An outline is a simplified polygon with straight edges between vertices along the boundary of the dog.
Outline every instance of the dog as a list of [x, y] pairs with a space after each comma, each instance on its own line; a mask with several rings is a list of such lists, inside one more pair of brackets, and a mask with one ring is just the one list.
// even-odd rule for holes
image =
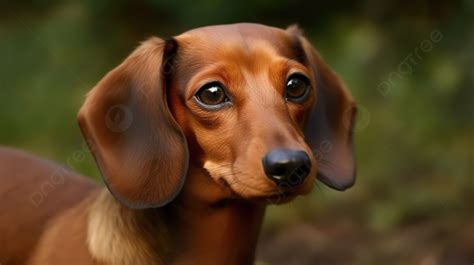
[[[166, 40], [155, 37], [146, 40], [118, 66], [107, 74], [88, 94], [78, 114], [79, 126], [96, 161], [106, 187], [102, 187], [56, 164], [10, 148], [0, 148], [0, 264], [5, 265], [147, 265], [151, 264], [194, 265], [222, 265], [253, 264], [258, 237], [266, 206], [288, 202], [311, 191], [317, 179], [335, 189], [344, 190], [352, 186], [355, 180], [355, 167], [352, 136], [356, 105], [341, 79], [324, 61], [296, 26], [282, 29], [257, 24], [242, 23], [198, 28]], [[40, 191], [42, 200], [32, 200], [32, 196]]]

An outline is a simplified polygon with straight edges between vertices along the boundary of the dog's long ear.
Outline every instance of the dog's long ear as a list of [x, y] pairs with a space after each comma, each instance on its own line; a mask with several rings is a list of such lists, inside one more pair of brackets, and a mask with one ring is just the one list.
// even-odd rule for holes
[[315, 106], [308, 119], [305, 129], [305, 139], [312, 148], [318, 163], [318, 179], [327, 185], [337, 190], [344, 190], [352, 186], [355, 181], [355, 161], [353, 153], [353, 140], [352, 134], [356, 110], [356, 105], [341, 79], [324, 61], [318, 53], [302, 35], [298, 29], [291, 26], [288, 30], [291, 34], [296, 35], [301, 44], [304, 54], [303, 59], [312, 68], [316, 82], [316, 94], [317, 100]]
[[166, 87], [169, 83], [173, 60], [178, 45], [174, 39], [165, 42], [155, 37], [144, 42], [121, 64], [106, 75], [89, 93], [86, 100], [79, 113], [78, 118], [79, 125], [97, 163], [107, 186], [113, 195], [122, 203], [133, 208], [142, 208], [159, 207], [171, 201], [179, 192], [183, 185], [187, 171], [188, 163], [188, 152], [186, 140], [183, 133], [169, 111], [166, 98]]

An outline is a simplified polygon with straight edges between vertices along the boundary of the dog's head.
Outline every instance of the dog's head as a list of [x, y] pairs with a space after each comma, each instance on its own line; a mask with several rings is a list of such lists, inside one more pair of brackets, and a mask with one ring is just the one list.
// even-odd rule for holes
[[311, 190], [316, 178], [336, 189], [342, 190], [354, 184], [355, 169], [352, 151], [352, 125], [355, 113], [355, 104], [340, 78], [330, 69], [295, 26], [285, 30], [254, 24], [235, 24], [195, 29], [166, 41], [156, 38], [148, 40], [135, 50], [123, 63], [106, 75], [90, 93], [79, 114], [79, 123], [109, 189], [122, 203], [135, 208], [156, 207], [168, 203], [179, 193], [185, 182], [189, 164], [207, 171], [204, 177], [222, 189], [222, 196], [252, 200], [271, 199], [275, 202], [283, 202]]

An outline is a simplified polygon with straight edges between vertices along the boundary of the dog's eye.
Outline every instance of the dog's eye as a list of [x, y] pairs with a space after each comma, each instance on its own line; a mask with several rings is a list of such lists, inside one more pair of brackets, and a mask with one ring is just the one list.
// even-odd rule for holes
[[196, 93], [196, 98], [202, 103], [209, 106], [214, 106], [222, 104], [228, 101], [228, 98], [221, 84], [217, 82], [213, 82], [205, 85]]
[[292, 75], [288, 78], [286, 85], [286, 96], [287, 100], [293, 101], [300, 102], [306, 98], [310, 91], [311, 86], [308, 78], [301, 74], [297, 73]]

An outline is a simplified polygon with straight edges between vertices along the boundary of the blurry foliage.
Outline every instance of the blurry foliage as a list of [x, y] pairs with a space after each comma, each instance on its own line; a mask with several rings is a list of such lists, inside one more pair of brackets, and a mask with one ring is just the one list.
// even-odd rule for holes
[[[227, 3], [213, 0], [195, 1], [163, 1], [159, 0], [137, 1], [78, 1], [36, 0], [32, 1], [1, 1], [0, 7], [0, 143], [25, 149], [62, 162], [82, 173], [99, 179], [99, 174], [90, 155], [84, 160], [74, 158], [75, 152], [83, 150], [83, 141], [76, 123], [75, 117], [87, 91], [108, 71], [116, 65], [141, 41], [152, 35], [167, 37], [199, 26], [247, 21], [284, 27], [297, 22], [328, 62], [345, 80], [360, 105], [359, 125], [356, 130], [356, 147], [358, 162], [358, 181], [355, 187], [344, 193], [337, 193], [323, 187], [316, 188], [311, 200], [306, 199], [280, 207], [271, 207], [266, 228], [271, 230], [273, 226], [306, 220], [334, 220], [349, 219], [374, 233], [387, 233], [406, 224], [449, 219], [447, 225], [453, 229], [473, 216], [474, 209], [473, 150], [474, 48], [474, 1], [342, 1], [293, 1], [247, 0]], [[412, 66], [412, 73], [394, 79], [390, 91], [382, 94], [378, 86], [396, 72], [401, 62], [426, 40], [435, 29], [442, 33], [442, 39], [434, 44], [431, 52], [421, 52], [422, 59]]]

